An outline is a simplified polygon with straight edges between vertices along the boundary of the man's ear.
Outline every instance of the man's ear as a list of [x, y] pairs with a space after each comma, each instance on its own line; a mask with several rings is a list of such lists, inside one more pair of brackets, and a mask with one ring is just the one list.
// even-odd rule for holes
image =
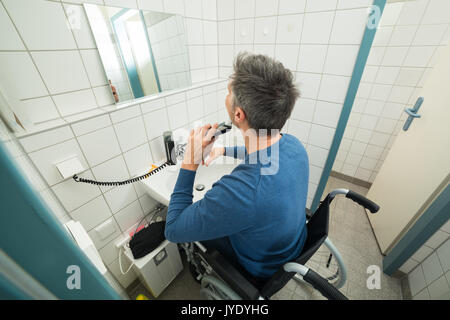
[[246, 116], [243, 110], [238, 106], [236, 106], [234, 110], [234, 118], [235, 122], [239, 124], [244, 122], [246, 120]]

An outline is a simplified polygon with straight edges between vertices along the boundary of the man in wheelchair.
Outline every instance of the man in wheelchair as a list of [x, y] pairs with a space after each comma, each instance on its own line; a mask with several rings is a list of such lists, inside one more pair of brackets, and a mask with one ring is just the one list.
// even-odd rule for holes
[[[178, 177], [167, 212], [165, 234], [169, 241], [183, 243], [195, 273], [212, 273], [205, 269], [210, 268], [234, 289], [216, 283], [220, 288], [216, 297], [255, 299], [260, 297], [268, 298], [290, 279], [295, 271], [283, 269], [283, 265], [298, 258], [304, 249], [307, 233], [305, 209], [309, 174], [308, 158], [305, 149], [299, 140], [292, 135], [279, 133], [291, 113], [299, 93], [294, 83], [292, 73], [280, 63], [264, 55], [239, 54], [234, 64], [234, 72], [230, 79], [225, 105], [231, 120], [244, 136], [245, 146], [228, 148], [212, 148], [217, 125], [207, 125], [192, 130]], [[193, 185], [197, 169], [200, 164], [207, 165], [216, 158], [223, 155], [244, 160], [230, 175], [226, 175], [216, 182], [200, 201], [193, 203]], [[216, 282], [203, 275], [204, 281]], [[204, 163], [204, 154], [210, 156]]]

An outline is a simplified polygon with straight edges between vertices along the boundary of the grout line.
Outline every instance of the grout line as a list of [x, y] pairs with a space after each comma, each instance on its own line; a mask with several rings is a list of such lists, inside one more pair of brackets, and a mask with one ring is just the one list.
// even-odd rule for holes
[[46, 83], [36, 63], [21, 34], [14, 21], [10, 15], [5, 5], [4, 5], [2, 1], [1, 3], [15, 30], [22, 43], [26, 50], [31, 61], [37, 72], [38, 73], [43, 85], [47, 91], [51, 99], [60, 118], [62, 118], [62, 116], [59, 109], [56, 104]]
[[[335, 9], [324, 10], [312, 11], [306, 11], [306, 0], [305, 2], [305, 6], [304, 11], [292, 13], [284, 13], [280, 14], [279, 11], [279, 3], [278, 6], [277, 14], [273, 15], [273, 14], [269, 15], [257, 16], [255, 11], [253, 18], [267, 18], [281, 16], [295, 15], [302, 14], [313, 14], [325, 12], [342, 11], [349, 11], [357, 9], [365, 9], [370, 7], [372, 5], [356, 6], [358, 7], [343, 8], [341, 9], [336, 6]], [[239, 20], [250, 19], [248, 18], [236, 18], [232, 19], [225, 19], [217, 20], [220, 22], [235, 20]], [[254, 1], [257, 2], [257, 0]]]
[[[305, 19], [305, 14], [303, 14], [302, 19], [302, 23], [300, 35], [299, 40], [299, 49], [297, 54], [296, 65], [296, 74], [294, 74], [295, 82], [297, 77], [296, 78], [298, 71], [299, 67], [299, 63], [300, 53], [302, 48], [301, 39], [302, 41]], [[309, 136], [311, 128], [309, 128], [308, 133], [308, 135], [305, 143], [306, 145], [309, 140]], [[317, 100], [314, 103], [314, 111], [312, 117], [312, 121], [314, 118], [314, 113], [316, 108]], [[289, 120], [287, 130], [287, 132], [289, 132], [290, 124], [290, 118]], [[299, 87], [298, 89], [300, 93], [298, 100], [300, 100], [301, 96], [301, 92]], [[306, 7], [306, 0], [303, 8], [305, 11]], [[279, 2], [277, 12], [279, 12], [280, 4]], [[278, 20], [280, 15], [279, 14], [277, 19]], [[319, 90], [320, 88], [320, 83], [319, 85]], [[277, 33], [278, 35], [278, 31], [277, 29]], [[291, 119], [295, 120], [294, 118]], [[324, 64], [325, 66], [325, 61]], [[310, 99], [313, 100], [315, 99]]]
[[[336, 6], [334, 11], [333, 20], [331, 24], [330, 34], [329, 35], [326, 50], [324, 63], [322, 67], [322, 72], [318, 86], [318, 90], [316, 95], [314, 99], [315, 101], [314, 105], [314, 109], [312, 117], [312, 121], [314, 121], [314, 119], [317, 109], [317, 102], [319, 98], [322, 81], [324, 75], [323, 72], [324, 72], [327, 59], [329, 50], [333, 27], [336, 15], [337, 9], [336, 11], [337, 5], [338, 4], [336, 1]], [[307, 143], [309, 144], [311, 129], [311, 127], [308, 133]], [[303, 23], [304, 23], [305, 17], [304, 15], [303, 19]], [[303, 27], [302, 29], [302, 38], [303, 36]], [[331, 144], [329, 148], [328, 150], [332, 149], [331, 148]], [[342, 106], [343, 104], [345, 102], [342, 102]], [[300, 49], [299, 47], [299, 51], [300, 53]], [[336, 127], [335, 130], [333, 131], [336, 131]], [[305, 8], [306, 10], [306, 5]]]
[[[114, 215], [113, 211], [105, 196], [105, 193], [100, 186], [97, 186], [101, 193], [101, 194], [111, 213], [112, 217], [116, 223], [123, 235], [123, 233], [122, 229], [120, 226], [115, 216]], [[104, 161], [103, 163], [104, 163], [113, 159], [120, 156], [122, 157], [126, 166], [126, 162], [123, 156], [123, 152], [118, 139], [117, 134], [113, 125], [112, 126], [113, 132], [114, 132], [117, 143], [121, 152], [120, 154], [113, 157]], [[89, 167], [89, 170], [94, 178], [95, 179], [97, 179], [92, 169], [101, 164], [95, 164], [97, 165], [93, 166], [86, 160], [87, 163]], [[83, 155], [86, 159], [88, 159], [87, 158], [77, 138], [76, 139], [76, 140]], [[109, 190], [107, 191], [109, 191], [114, 189], [118, 187], [116, 185], [115, 187]], [[128, 166], [127, 169], [129, 177], [130, 177], [130, 172], [129, 174]], [[112, 123], [110, 115], [109, 116], [111, 123]]]
[[25, 49], [27, 50], [19, 49], [4, 49], [0, 50], [0, 52], [28, 52], [26, 51], [33, 52], [56, 52], [75, 51], [81, 51], [98, 50], [98, 48], [97, 47], [94, 47], [90, 48], [77, 48], [53, 49]]
[[[142, 120], [144, 127], [145, 133], [147, 140], [147, 142], [149, 146], [150, 152], [153, 161], [154, 163], [155, 159], [153, 151], [151, 146], [150, 141], [148, 134], [147, 127], [144, 117], [144, 114], [142, 110], [141, 106], [139, 106], [140, 116], [142, 119]], [[162, 108], [167, 108], [166, 104], [164, 101], [165, 106]], [[156, 109], [159, 110], [161, 109]], [[136, 192], [137, 194], [137, 189]], [[155, 109], [154, 111], [156, 111]]]
[[[48, 131], [64, 126], [68, 124], [75, 124], [81, 122], [106, 114], [113, 113], [117, 111], [125, 110], [134, 106], [162, 99], [179, 93], [201, 89], [206, 86], [220, 83], [226, 80], [223, 79], [214, 79], [195, 84], [193, 86], [186, 88], [178, 89], [173, 92], [173, 90], [163, 93], [159, 95], [154, 95], [139, 99], [129, 100], [131, 101], [121, 104], [108, 105], [117, 108], [113, 110], [105, 110], [104, 108], [109, 106], [105, 106], [86, 111], [60, 118], [64, 123], [58, 125], [43, 129], [36, 129], [27, 133], [14, 133], [20, 138], [22, 138], [34, 135]], [[65, 119], [74, 116], [92, 112], [94, 110], [100, 110], [101, 113], [70, 121], [68, 121]], [[143, 114], [147, 114], [157, 110], [162, 109], [162, 107], [151, 111]]]
[[[33, 173], [37, 175], [45, 186], [45, 189], [38, 192], [46, 191], [50, 192], [51, 196], [53, 197], [55, 201], [63, 211], [67, 217], [71, 218], [68, 211], [62, 203], [58, 196], [57, 197], [52, 188], [47, 181], [47, 180], [43, 175], [36, 165], [32, 160], [29, 155], [29, 153], [27, 153], [22, 145], [14, 134], [9, 135], [12, 137], [11, 141], [15, 143], [17, 147], [25, 158], [30, 166], [34, 171]], [[58, 219], [63, 218], [58, 215]], [[56, 212], [55, 215], [56, 217]]]
[[[43, 96], [36, 96], [36, 97], [20, 99], [20, 101], [25, 101], [42, 98], [56, 96], [67, 94], [74, 93], [82, 91], [86, 91], [86, 90], [99, 88], [108, 86], [108, 84], [101, 84], [103, 85], [98, 85], [90, 87], [74, 90], [61, 92], [61, 93], [45, 95]], [[81, 113], [83, 112], [78, 112]], [[77, 114], [79, 113], [74, 113]], [[65, 117], [67, 117], [66, 115]]]
[[[67, 13], [63, 4], [61, 2], [61, 6], [66, 22], [67, 25], [70, 26], [70, 31], [74, 40], [76, 46], [76, 50], [83, 66], [86, 78], [87, 78], [90, 86], [90, 89], [94, 97], [97, 107], [99, 107], [99, 104], [96, 96], [92, 88], [92, 83], [82, 55], [81, 54], [78, 42], [75, 36], [72, 26], [70, 25], [70, 21], [67, 15]], [[112, 93], [111, 96], [112, 98]]]
[[216, 9], [216, 22], [215, 20], [216, 26], [216, 40], [217, 42], [215, 46], [216, 46], [216, 50], [217, 54], [216, 57], [217, 73], [217, 77], [218, 79], [220, 75], [219, 58], [219, 17], [218, 6], [218, 2], [217, 0], [213, 0], [215, 1]]
[[[202, 45], [203, 59], [202, 63], [203, 75], [204, 79], [206, 79], [206, 62], [205, 36], [205, 27], [203, 19], [200, 19], [200, 21], [202, 29]], [[200, 13], [201, 17], [203, 18], [203, 1], [200, 1], [200, 8], [201, 6]], [[184, 4], [185, 13], [185, 17], [186, 15], [186, 6]]]
[[[390, 46], [389, 44], [398, 25], [395, 24], [387, 42], [387, 46], [379, 46], [384, 48], [383, 54], [380, 60], [380, 65], [375, 65], [378, 67], [374, 77], [375, 81], [371, 82], [370, 81], [371, 89], [366, 100], [364, 109], [361, 113], [361, 115], [367, 115], [365, 113], [369, 100], [371, 100], [383, 102], [383, 110], [387, 103], [390, 103], [389, 98], [398, 79], [400, 75], [401, 68], [409, 67], [404, 65], [404, 63], [410, 51], [413, 46], [411, 44], [407, 46]], [[374, 89], [374, 85], [377, 77], [380, 72], [381, 67], [398, 67], [400, 68], [399, 72], [396, 77], [393, 84], [381, 84], [384, 85], [389, 85], [390, 87], [389, 93], [387, 99], [383, 101], [376, 99], [371, 99], [370, 97]], [[388, 49], [393, 47], [408, 47], [408, 50], [403, 58], [402, 63], [398, 66], [383, 66], [382, 63], [386, 55]], [[375, 132], [386, 134], [386, 133], [377, 131], [375, 129], [382, 119], [390, 119], [388, 118], [381, 117], [381, 114], [376, 116], [377, 120], [371, 135], [369, 141], [371, 140]], [[422, 16], [416, 26], [418, 26], [415, 30], [413, 38], [415, 38], [422, 20], [425, 12], [428, 7], [429, 3], [427, 3], [427, 6], [422, 14]], [[390, 147], [386, 148], [394, 135], [392, 133], [388, 133], [391, 136], [386, 144], [383, 149], [390, 151]], [[343, 165], [352, 165], [347, 163], [347, 159], [350, 155], [350, 148], [345, 160], [343, 161]], [[361, 159], [356, 167], [355, 175], [359, 168], [361, 168], [360, 165], [363, 158]], [[405, 105], [409, 105], [409, 101], [414, 91], [413, 89]], [[418, 88], [417, 84], [416, 86], [412, 87], [406, 86], [397, 86], [400, 87]], [[360, 128], [359, 126], [362, 116], [355, 128]], [[375, 171], [376, 170], [368, 170], [372, 171], [370, 179]], [[364, 153], [367, 148], [369, 144], [367, 144], [365, 148]], [[354, 138], [352, 138], [351, 144], [353, 144]], [[396, 121], [400, 121], [400, 117], [399, 119]], [[384, 159], [381, 161], [384, 162]], [[427, 69], [426, 67], [423, 69]]]

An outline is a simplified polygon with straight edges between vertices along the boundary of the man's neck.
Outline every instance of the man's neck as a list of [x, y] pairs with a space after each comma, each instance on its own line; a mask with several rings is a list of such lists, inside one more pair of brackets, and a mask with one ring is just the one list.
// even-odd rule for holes
[[278, 132], [276, 134], [268, 135], [263, 135], [257, 136], [256, 134], [252, 133], [248, 133], [248, 131], [246, 132], [242, 132], [244, 136], [245, 146], [248, 155], [259, 150], [261, 150], [269, 147], [281, 139], [282, 135]]

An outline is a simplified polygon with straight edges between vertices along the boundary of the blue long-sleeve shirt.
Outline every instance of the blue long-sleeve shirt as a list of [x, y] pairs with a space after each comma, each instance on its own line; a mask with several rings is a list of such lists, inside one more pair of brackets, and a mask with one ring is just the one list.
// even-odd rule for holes
[[226, 148], [226, 155], [237, 157], [244, 156], [244, 161], [235, 168], [231, 174], [223, 176], [199, 201], [192, 203], [195, 171], [181, 169], [171, 198], [167, 213], [165, 235], [168, 240], [174, 242], [188, 242], [214, 239], [228, 236], [231, 244], [241, 265], [254, 276], [264, 278], [272, 276], [282, 264], [298, 256], [302, 250], [306, 237], [306, 224], [305, 209], [307, 194], [309, 170], [307, 153], [299, 140], [288, 134], [283, 134], [280, 140], [266, 149], [249, 154], [241, 147]]

